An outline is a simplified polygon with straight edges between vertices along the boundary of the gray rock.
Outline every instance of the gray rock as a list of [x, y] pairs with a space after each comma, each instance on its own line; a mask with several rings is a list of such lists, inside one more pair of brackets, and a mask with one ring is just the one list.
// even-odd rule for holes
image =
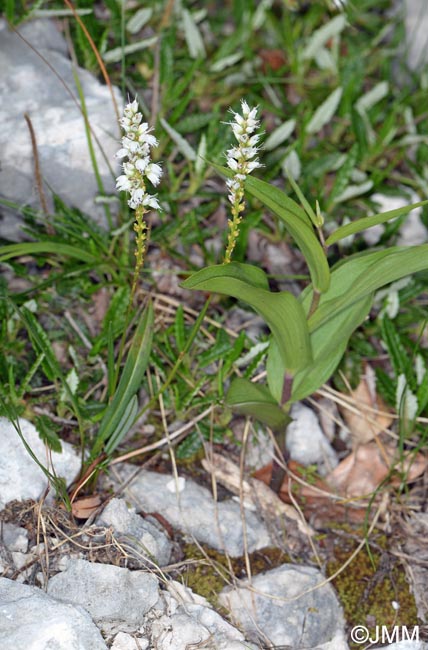
[[407, 61], [410, 68], [415, 70], [428, 62], [428, 5], [426, 0], [404, 0], [403, 4], [404, 8], [406, 36], [407, 56]]
[[297, 403], [292, 406], [291, 413], [293, 420], [287, 428], [286, 445], [292, 459], [304, 465], [317, 464], [319, 473], [324, 476], [334, 468], [338, 463], [337, 456], [323, 432], [321, 428], [317, 417], [313, 410], [299, 403]]
[[0, 524], [0, 530], [3, 543], [9, 552], [15, 552], [26, 553], [28, 549], [28, 531], [24, 528], [12, 524], [3, 522], [5, 523]]
[[[31, 21], [20, 26], [19, 31], [37, 51], [35, 51], [13, 31], [9, 30], [5, 21], [0, 19], [0, 96], [11, 100], [2, 102], [0, 110], [0, 197], [21, 206], [28, 205], [39, 209], [40, 204], [34, 176], [34, 158], [29, 131], [23, 113], [30, 115], [36, 138], [40, 165], [46, 194], [51, 208], [51, 192], [57, 193], [68, 205], [77, 207], [99, 223], [105, 223], [104, 209], [93, 201], [99, 192], [90, 158], [82, 113], [68, 91], [78, 97], [71, 61], [67, 56], [67, 45], [53, 22], [45, 20]], [[104, 189], [107, 194], [114, 192], [114, 154], [118, 148], [119, 131], [108, 88], [87, 71], [78, 68], [76, 71], [79, 77], [93, 134], [95, 152]], [[0, 237], [14, 240], [22, 238], [16, 213], [0, 205]], [[119, 92], [115, 90], [117, 101], [121, 107]], [[53, 67], [60, 77], [55, 75], [49, 65]]]
[[[146, 512], [159, 512], [173, 527], [218, 550], [227, 552], [230, 556], [239, 557], [244, 553], [244, 534], [239, 503], [230, 499], [220, 502], [215, 501], [209, 490], [188, 479], [184, 481], [182, 490], [176, 494], [173, 490], [174, 478], [148, 471], [141, 471], [132, 482], [126, 494]], [[267, 529], [253, 512], [245, 510], [245, 534], [249, 552], [271, 545], [271, 540]], [[121, 477], [126, 479], [135, 472], [135, 467], [125, 466], [121, 468]]]
[[148, 614], [149, 621], [146, 634], [150, 641], [150, 647], [159, 650], [186, 650], [190, 647], [199, 647], [214, 650], [256, 650], [256, 646], [245, 641], [244, 635], [214, 611], [207, 601], [179, 583], [172, 581], [166, 583], [167, 592], [163, 591], [161, 595], [165, 605], [163, 615], [155, 618]]
[[[399, 641], [396, 643], [392, 643], [388, 645], [380, 647], [372, 648], [372, 650], [428, 650], [428, 643], [424, 643], [423, 641]], [[389, 631], [390, 634], [392, 634], [392, 627]], [[411, 635], [411, 630], [409, 630], [409, 631]]]
[[[39, 499], [48, 487], [48, 478], [27, 451], [14, 425], [5, 418], [0, 418], [0, 509], [4, 508], [5, 504], [13, 500]], [[80, 457], [70, 444], [62, 442], [62, 453], [52, 452], [51, 456], [56, 475], [64, 478], [68, 485], [75, 478], [80, 468]], [[33, 424], [20, 418], [19, 424], [22, 435], [34, 454], [45, 467], [47, 464], [46, 449]]]
[[85, 650], [106, 650], [107, 647], [99, 631], [83, 608], [58, 602], [46, 594], [38, 588], [20, 584], [4, 578], [0, 578], [0, 637], [2, 650], [20, 650], [25, 648], [29, 650]]
[[303, 648], [317, 648], [325, 650], [346, 650], [348, 646], [345, 639], [343, 614], [332, 586], [328, 584], [318, 587], [324, 580], [322, 575], [316, 568], [286, 564], [274, 570], [258, 575], [252, 579], [250, 590], [248, 581], [241, 581], [237, 587], [227, 587], [220, 593], [220, 603], [229, 610], [233, 620], [251, 640], [268, 640], [275, 645], [286, 646], [296, 650]]
[[133, 629], [143, 624], [145, 614], [158, 602], [158, 581], [154, 576], [142, 571], [132, 571], [112, 565], [91, 563], [84, 560], [70, 560], [66, 570], [52, 577], [48, 583], [48, 595], [62, 601], [82, 605], [101, 628], [110, 630], [114, 624], [122, 624], [129, 625]]
[[151, 563], [153, 562], [159, 566], [165, 566], [169, 562], [171, 554], [171, 544], [166, 534], [160, 530], [156, 525], [136, 514], [134, 509], [129, 510], [124, 500], [115, 498], [111, 500], [97, 520], [97, 524], [101, 526], [110, 526], [113, 528], [119, 543], [136, 551], [135, 557], [144, 561], [144, 557], [148, 558]]
[[115, 637], [112, 645], [110, 650], [147, 650], [148, 646], [148, 641], [139, 636], [137, 641], [134, 634], [133, 636], [124, 632], [119, 632]]

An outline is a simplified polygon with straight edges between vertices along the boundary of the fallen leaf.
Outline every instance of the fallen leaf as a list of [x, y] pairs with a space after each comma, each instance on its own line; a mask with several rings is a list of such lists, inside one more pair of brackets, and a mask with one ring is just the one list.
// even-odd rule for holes
[[[323, 479], [316, 477], [313, 484], [302, 483], [298, 478], [303, 478], [307, 471], [305, 467], [294, 461], [289, 461], [288, 466], [289, 474], [285, 477], [278, 496], [286, 503], [292, 504], [297, 503], [307, 517], [311, 517], [311, 523], [316, 527], [321, 526], [330, 521], [354, 523], [360, 523], [366, 519], [366, 505], [349, 502], [344, 503], [339, 500], [331, 487]], [[269, 485], [272, 471], [272, 463], [269, 464], [257, 471], [254, 476], [258, 479]]]
[[[369, 495], [377, 489], [393, 469], [406, 474], [406, 482], [409, 483], [413, 481], [423, 473], [427, 467], [427, 460], [422, 454], [418, 454], [412, 458], [407, 457], [402, 464], [396, 459], [397, 451], [395, 445], [385, 445], [381, 447], [373, 441], [365, 445], [361, 445], [341, 462], [326, 478], [327, 483], [336, 491], [346, 497], [359, 497]], [[401, 479], [394, 475], [389, 483], [393, 485], [398, 485]]]
[[352, 401], [348, 409], [342, 402], [340, 409], [344, 419], [351, 433], [354, 448], [359, 445], [367, 443], [390, 426], [393, 420], [392, 416], [388, 411], [387, 406], [377, 394], [375, 386], [374, 373], [371, 367], [367, 364], [365, 369], [365, 373], [356, 389], [351, 391]]
[[100, 495], [97, 494], [89, 496], [79, 498], [72, 502], [72, 513], [76, 518], [85, 520], [89, 518], [100, 506], [102, 502]]

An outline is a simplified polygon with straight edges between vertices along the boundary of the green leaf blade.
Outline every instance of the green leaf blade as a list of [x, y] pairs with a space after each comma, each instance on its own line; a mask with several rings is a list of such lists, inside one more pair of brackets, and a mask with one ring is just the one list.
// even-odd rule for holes
[[277, 342], [279, 350], [287, 371], [293, 374], [308, 364], [312, 359], [312, 355], [305, 313], [301, 304], [290, 292], [273, 293], [269, 291], [265, 274], [259, 269], [250, 265], [231, 263], [207, 268], [197, 272], [180, 285], [184, 288], [220, 293], [242, 300], [247, 303], [260, 315], [264, 318]]
[[330, 278], [329, 266], [323, 249], [313, 229], [310, 219], [305, 211], [280, 190], [258, 179], [247, 177], [245, 184], [245, 189], [275, 213], [285, 224], [289, 232], [302, 252], [308, 265], [313, 285], [318, 292], [323, 293], [328, 289]]
[[284, 412], [272, 396], [267, 388], [249, 381], [241, 378], [236, 378], [232, 383], [226, 397], [226, 404], [232, 408], [232, 410], [240, 414], [253, 417], [265, 424], [275, 431], [283, 430], [291, 419], [286, 412]]
[[376, 225], [381, 224], [409, 213], [411, 210], [428, 204], [428, 200], [419, 202], [383, 213], [362, 218], [355, 222], [350, 223], [340, 227], [327, 238], [326, 245], [329, 246], [349, 236], [363, 231]]

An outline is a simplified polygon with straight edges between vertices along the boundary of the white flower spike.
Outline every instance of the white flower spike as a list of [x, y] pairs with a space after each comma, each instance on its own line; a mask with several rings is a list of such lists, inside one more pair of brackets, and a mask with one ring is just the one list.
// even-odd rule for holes
[[139, 271], [143, 265], [147, 242], [147, 227], [144, 216], [149, 209], [161, 210], [157, 197], [148, 192], [146, 185], [147, 178], [155, 187], [159, 184], [162, 174], [161, 165], [151, 162], [151, 148], [158, 145], [157, 139], [150, 133], [151, 129], [148, 124], [142, 121], [143, 117], [139, 109], [137, 99], [126, 105], [122, 117], [119, 121], [124, 133], [121, 142], [122, 146], [116, 154], [116, 158], [126, 160], [122, 163], [123, 173], [116, 178], [116, 188], [120, 191], [125, 191], [129, 193], [128, 205], [132, 209], [136, 210], [134, 228], [136, 235], [136, 248], [135, 252], [136, 260], [131, 296], [135, 293]]
[[257, 108], [250, 108], [246, 101], [241, 100], [241, 114], [233, 112], [234, 116], [234, 122], [230, 123], [235, 137], [239, 144], [227, 151], [227, 164], [234, 176], [226, 181], [229, 192], [229, 200], [231, 204], [232, 219], [228, 220], [229, 233], [224, 262], [229, 264], [239, 233], [239, 226], [242, 220], [241, 214], [245, 207], [244, 194], [244, 183], [247, 176], [255, 169], [261, 166], [256, 157], [258, 150], [257, 145], [261, 134], [252, 134], [260, 126], [257, 117]]
[[159, 164], [152, 163], [150, 158], [151, 148], [158, 145], [157, 139], [150, 133], [151, 129], [148, 124], [142, 122], [142, 114], [138, 110], [138, 101], [134, 100], [125, 106], [123, 115], [120, 120], [120, 124], [124, 132], [122, 139], [122, 146], [116, 154], [116, 158], [128, 158], [122, 165], [124, 174], [120, 175], [116, 181], [116, 186], [119, 191], [126, 191], [130, 193], [128, 204], [134, 210], [140, 205], [150, 205], [149, 201], [144, 203], [143, 199], [149, 195], [146, 188], [146, 178], [155, 186], [159, 184], [162, 174], [162, 170]]

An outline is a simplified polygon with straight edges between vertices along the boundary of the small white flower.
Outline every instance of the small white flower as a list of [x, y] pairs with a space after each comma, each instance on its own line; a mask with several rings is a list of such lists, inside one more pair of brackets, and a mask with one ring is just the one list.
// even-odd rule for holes
[[159, 210], [162, 208], [161, 207], [156, 197], [147, 194], [143, 200], [143, 205], [151, 207], [153, 209]]
[[131, 187], [131, 183], [127, 175], [120, 175], [116, 180], [116, 188], [120, 191], [130, 191]]
[[162, 171], [161, 166], [155, 163], [151, 163], [146, 167], [145, 172], [146, 177], [151, 181], [151, 183], [155, 186], [159, 184], [162, 175]]

